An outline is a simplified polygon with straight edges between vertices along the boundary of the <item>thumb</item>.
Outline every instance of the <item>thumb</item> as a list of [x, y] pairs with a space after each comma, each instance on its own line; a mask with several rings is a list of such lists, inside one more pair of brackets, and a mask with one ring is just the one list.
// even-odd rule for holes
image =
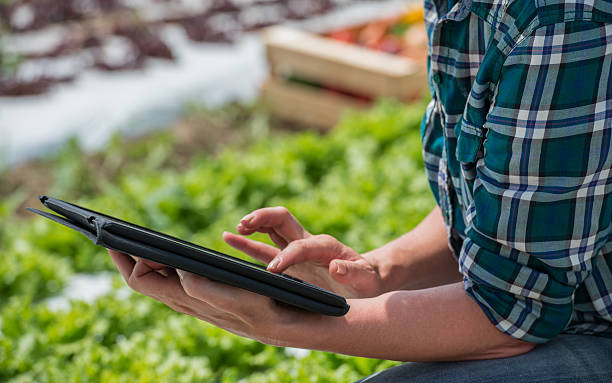
[[360, 272], [361, 270], [354, 261], [348, 261], [336, 259], [331, 262], [329, 266], [329, 271], [332, 276], [339, 278], [345, 278], [350, 279]]
[[364, 290], [369, 290], [375, 286], [377, 282], [377, 275], [374, 269], [366, 263], [352, 260], [346, 260], [336, 259], [329, 263], [329, 273], [333, 279], [342, 284], [348, 284], [355, 289], [359, 291]]
[[296, 264], [307, 262], [312, 262], [320, 266], [328, 266], [331, 260], [335, 258], [345, 258], [353, 255], [345, 251], [347, 248], [334, 238], [328, 235], [316, 235], [310, 237], [290, 242], [287, 247], [280, 252], [268, 265], [268, 270], [274, 272], [282, 272], [289, 267]]

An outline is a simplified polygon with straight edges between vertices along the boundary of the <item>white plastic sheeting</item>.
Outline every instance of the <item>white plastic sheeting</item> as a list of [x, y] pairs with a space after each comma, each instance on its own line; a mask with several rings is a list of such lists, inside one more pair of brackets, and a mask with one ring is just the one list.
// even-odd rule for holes
[[[85, 149], [94, 149], [103, 146], [114, 132], [120, 130], [130, 134], [137, 134], [149, 129], [162, 127], [173, 121], [188, 102], [197, 102], [212, 106], [222, 104], [231, 100], [249, 100], [254, 98], [266, 75], [265, 55], [261, 38], [256, 34], [249, 34], [233, 45], [204, 44], [191, 42], [179, 26], [167, 26], [162, 37], [171, 45], [176, 57], [176, 62], [150, 59], [143, 70], [108, 73], [88, 69], [72, 83], [56, 85], [47, 93], [40, 96], [17, 98], [0, 98], [0, 164], [13, 164], [26, 159], [44, 155], [56, 148], [70, 136], [77, 137]], [[296, 23], [305, 28], [315, 30], [357, 23], [394, 14], [401, 10], [410, 0], [388, 0], [384, 1], [364, 1], [342, 8], [320, 17]], [[53, 39], [53, 34], [38, 33], [29, 39], [20, 39], [19, 44], [30, 44], [34, 50], [37, 45], [45, 45], [39, 39]]]

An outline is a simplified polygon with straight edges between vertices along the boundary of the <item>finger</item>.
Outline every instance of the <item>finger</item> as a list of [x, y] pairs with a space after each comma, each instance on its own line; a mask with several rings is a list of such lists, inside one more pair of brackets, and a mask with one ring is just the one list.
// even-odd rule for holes
[[137, 258], [137, 261], [145, 264], [153, 270], [158, 270], [165, 269], [169, 268], [166, 265], [149, 260], [142, 258]]
[[269, 230], [268, 234], [273, 242], [281, 249], [284, 249], [288, 244], [288, 243], [284, 238], [277, 234], [274, 230]]
[[376, 273], [372, 268], [361, 262], [357, 261], [335, 259], [329, 263], [329, 272], [333, 279], [342, 284], [348, 284], [355, 289], [359, 291], [366, 290], [372, 287], [376, 283], [377, 277]]
[[164, 302], [166, 305], [176, 312], [192, 316], [196, 316], [197, 315], [193, 308], [185, 304], [172, 301], [167, 301], [169, 302]]
[[[159, 269], [138, 278], [151, 278], [153, 283], [161, 288], [150, 289], [146, 289], [146, 295], [165, 304], [177, 312], [181, 312], [201, 319], [212, 323], [210, 319], [218, 310], [214, 308], [206, 302], [194, 298], [190, 296], [184, 291], [178, 272], [179, 270], [171, 268], [167, 269], [170, 288], [165, 283], [155, 276], [150, 274], [159, 273]], [[142, 275], [142, 271], [138, 272]]]
[[269, 245], [256, 241], [228, 232], [223, 232], [223, 238], [226, 243], [240, 251], [246, 254], [267, 264], [279, 253], [279, 250]]
[[157, 272], [166, 278], [170, 276], [168, 268], [164, 268], [162, 269], [157, 269], [156, 272]]
[[130, 256], [120, 252], [114, 250], [108, 249], [108, 252], [120, 273], [124, 279], [124, 280], [128, 281], [133, 269], [136, 262]]
[[254, 229], [247, 228], [241, 223], [239, 223], [236, 227], [237, 231], [242, 235], [250, 235], [258, 231]]
[[132, 276], [137, 277], [142, 277], [149, 273], [153, 272], [155, 270], [145, 261], [147, 260], [139, 260], [135, 265], [133, 270], [132, 272]]
[[289, 242], [286, 240], [276, 232], [274, 228], [268, 227], [264, 228], [260, 228], [258, 231], [262, 233], [268, 234], [270, 238], [279, 248], [283, 249], [287, 246]]
[[306, 262], [313, 262], [316, 264], [328, 266], [329, 262], [333, 259], [340, 258], [348, 258], [343, 245], [332, 237], [328, 235], [319, 235], [292, 242], [273, 259], [268, 266], [268, 270], [274, 272], [281, 272], [293, 265]]
[[289, 211], [283, 207], [270, 207], [256, 210], [243, 218], [240, 223], [248, 231], [260, 231], [261, 228], [273, 228], [278, 235], [288, 242], [294, 241], [300, 239], [306, 238], [309, 234]]
[[249, 229], [245, 228], [242, 224], [237, 224], [237, 231], [242, 235], [250, 235], [256, 232], [267, 233], [271, 239], [278, 247], [282, 249], [286, 247], [288, 243], [288, 241], [276, 233], [275, 229], [271, 227], [261, 227], [256, 230], [254, 229]]
[[222, 283], [216, 282], [204, 277], [186, 271], [176, 270], [180, 278], [181, 284], [186, 294], [191, 297], [204, 302], [216, 309], [222, 312], [231, 313], [238, 315], [245, 310], [245, 306], [250, 306], [257, 307], [257, 305], [267, 298], [240, 288], [235, 287]]
[[135, 265], [131, 274], [127, 280], [128, 286], [141, 293], [155, 298], [157, 297], [172, 298], [181, 297], [182, 289], [180, 282], [176, 273], [169, 273], [168, 277], [161, 275], [156, 269], [152, 268], [144, 262], [140, 261], [135, 263]]
[[[188, 295], [184, 290], [181, 284], [181, 295], [173, 299], [168, 299], [163, 302], [175, 311], [184, 313], [212, 323], [211, 318], [214, 313], [218, 312], [218, 310], [214, 308], [204, 301], [196, 299]], [[179, 278], [179, 285], [181, 282]]]

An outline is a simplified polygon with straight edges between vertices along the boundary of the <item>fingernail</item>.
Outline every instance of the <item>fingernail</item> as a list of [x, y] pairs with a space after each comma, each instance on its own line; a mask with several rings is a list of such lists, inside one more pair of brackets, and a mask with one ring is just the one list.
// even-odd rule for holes
[[270, 262], [267, 267], [267, 270], [272, 270], [276, 268], [280, 262], [281, 259], [278, 257], [277, 257]]
[[249, 214], [248, 214], [241, 219], [241, 223], [245, 224], [249, 224], [250, 222], [254, 217], [255, 216], [251, 213]]
[[337, 274], [341, 275], [345, 275], [347, 270], [346, 269], [346, 265], [342, 262], [335, 262], [336, 266], [336, 270]]
[[167, 278], [169, 276], [168, 271], [169, 270], [163, 269], [158, 269], [157, 272], [163, 276]]
[[177, 274], [182, 282], [183, 278], [184, 280], [184, 271], [182, 270], [176, 269]]

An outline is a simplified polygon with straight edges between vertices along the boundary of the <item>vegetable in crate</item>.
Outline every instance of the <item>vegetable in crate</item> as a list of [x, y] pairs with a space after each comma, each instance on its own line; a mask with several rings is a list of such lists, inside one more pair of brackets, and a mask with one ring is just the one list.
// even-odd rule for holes
[[376, 20], [363, 25], [340, 29], [327, 33], [325, 36], [338, 41], [358, 45], [372, 49], [392, 54], [396, 54], [416, 59], [420, 61], [424, 59], [426, 55], [427, 43], [427, 37], [423, 22], [423, 11], [421, 6], [411, 6], [411, 7], [402, 14], [395, 17], [380, 20]]

